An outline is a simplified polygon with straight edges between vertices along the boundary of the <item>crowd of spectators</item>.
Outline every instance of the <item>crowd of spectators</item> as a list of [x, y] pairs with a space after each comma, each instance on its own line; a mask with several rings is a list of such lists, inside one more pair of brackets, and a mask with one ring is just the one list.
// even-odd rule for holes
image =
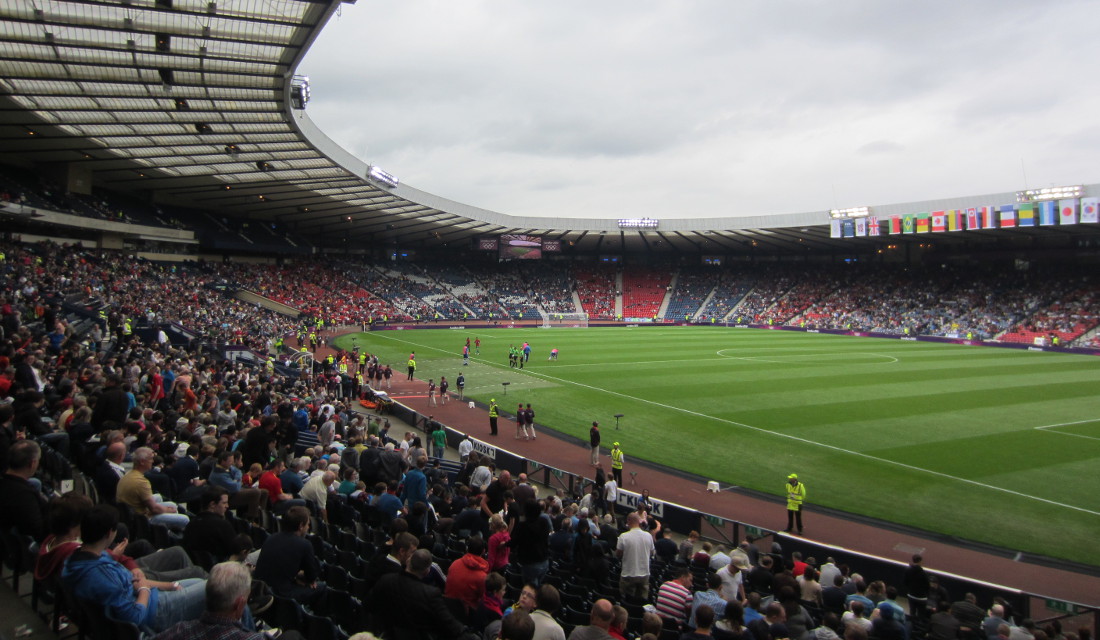
[[716, 286], [714, 273], [701, 270], [697, 267], [693, 268], [684, 267], [679, 271], [671, 291], [665, 317], [672, 320], [690, 319], [701, 309], [704, 303]]
[[143, 224], [178, 229], [186, 228], [179, 218], [158, 206], [151, 207], [142, 203], [135, 203], [120, 195], [83, 194], [67, 192], [42, 175], [12, 167], [0, 168], [0, 204], [12, 203], [30, 208], [46, 210], [115, 222]]
[[730, 314], [740, 303], [747, 293], [751, 290], [755, 280], [754, 276], [743, 274], [738, 270], [728, 268], [716, 276], [716, 282], [711, 299], [700, 312], [701, 316], [707, 319], [727, 319]]
[[615, 317], [617, 290], [616, 281], [618, 273], [614, 267], [606, 265], [590, 265], [582, 266], [578, 265], [574, 270], [574, 287], [580, 299], [583, 313], [588, 314], [589, 318], [600, 319], [610, 319]]
[[668, 270], [663, 269], [639, 267], [624, 270], [622, 276], [622, 310], [621, 315], [625, 318], [653, 318], [657, 316], [670, 287], [671, 277]]
[[[112, 616], [164, 634], [214, 619], [251, 630], [257, 624], [242, 601], [230, 608], [219, 594], [244, 560], [275, 595], [307, 605], [348, 629], [458, 637], [516, 633], [514, 627], [547, 629], [553, 638], [673, 632], [757, 640], [785, 638], [808, 640], [929, 637], [935, 640], [978, 639], [1000, 629], [1042, 640], [1071, 640], [1073, 634], [1028, 626], [1000, 602], [977, 603], [972, 595], [948, 596], [915, 559], [899, 585], [855, 574], [830, 559], [819, 562], [747, 539], [734, 549], [716, 548], [691, 536], [684, 545], [671, 541], [644, 499], [629, 515], [609, 510], [618, 488], [598, 470], [588, 495], [544, 494], [463, 446], [458, 465], [429, 456], [417, 433], [396, 434], [383, 419], [354, 412], [323, 376], [311, 382], [212, 358], [194, 349], [112, 331], [123, 318], [143, 314], [147, 320], [224, 324], [226, 339], [277, 333], [290, 327], [257, 319], [256, 309], [242, 317], [205, 285], [223, 265], [165, 266], [72, 247], [2, 244], [0, 270], [0, 457], [5, 485], [0, 493], [0, 525], [40, 542], [39, 574], [60, 579], [79, 597], [107, 607]], [[914, 276], [898, 275], [870, 286], [865, 278], [799, 280], [797, 272], [759, 278], [751, 303], [763, 313], [779, 305], [807, 317], [812, 292], [833, 306], [824, 315]], [[106, 335], [79, 334], [57, 302], [70, 295], [108, 311]], [[1045, 318], [1081, 316], [1067, 296], [1085, 294], [1084, 281], [1069, 281], [1043, 294], [1021, 293], [1027, 301], [1055, 300]], [[102, 505], [76, 495], [60, 495], [61, 458], [91, 479]], [[272, 272], [244, 268], [228, 272], [276, 294]], [[332, 271], [316, 265], [300, 273], [339, 289]], [[964, 300], [970, 286], [939, 284], [945, 299]], [[258, 610], [270, 603], [261, 590], [239, 591]], [[128, 526], [127, 545], [110, 547], [122, 521]], [[182, 550], [156, 530], [177, 530]]]
[[558, 263], [545, 264], [527, 263], [516, 264], [516, 269], [520, 276], [531, 290], [533, 300], [547, 312], [551, 314], [573, 314], [578, 312], [573, 293], [573, 289], [568, 268]]

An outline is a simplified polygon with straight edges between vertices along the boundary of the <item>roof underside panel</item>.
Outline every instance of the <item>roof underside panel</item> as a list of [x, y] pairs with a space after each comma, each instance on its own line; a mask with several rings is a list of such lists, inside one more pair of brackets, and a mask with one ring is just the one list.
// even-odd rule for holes
[[[619, 230], [614, 220], [539, 219], [508, 216], [456, 202], [402, 184], [394, 188], [367, 178], [369, 166], [324, 136], [303, 112], [292, 109], [292, 72], [324, 25], [338, 10], [342, 0], [3, 0], [0, 11], [0, 162], [31, 167], [73, 164], [90, 171], [94, 187], [150, 192], [158, 202], [207, 208], [220, 215], [291, 224], [295, 232], [321, 246], [350, 237], [416, 247], [459, 245], [479, 236], [505, 232], [524, 232], [563, 240], [573, 251], [744, 252], [755, 248], [847, 248], [871, 239], [830, 239], [825, 212], [783, 217], [763, 215], [751, 219], [662, 220], [660, 230]], [[983, 232], [963, 232], [959, 238], [984, 240]], [[914, 241], [891, 236], [891, 242]]]

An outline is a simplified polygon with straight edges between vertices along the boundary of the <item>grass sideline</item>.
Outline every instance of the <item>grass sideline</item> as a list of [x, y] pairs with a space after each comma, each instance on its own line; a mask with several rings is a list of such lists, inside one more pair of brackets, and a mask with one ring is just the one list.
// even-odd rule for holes
[[[467, 396], [483, 401], [501, 396], [501, 382], [510, 381], [506, 411], [517, 402], [533, 403], [539, 424], [585, 439], [592, 419], [613, 426], [615, 413], [623, 413], [622, 430], [615, 434], [628, 458], [640, 457], [735, 485], [780, 495], [787, 473], [797, 472], [807, 485], [809, 502], [985, 543], [1100, 566], [1100, 549], [1093, 543], [1100, 528], [1100, 485], [1095, 472], [1100, 453], [1100, 418], [1097, 414], [1100, 359], [1092, 356], [794, 332], [710, 327], [626, 327], [618, 328], [383, 331], [342, 336], [335, 343], [345, 349], [357, 344], [402, 374], [410, 350], [417, 352], [418, 378], [467, 375]], [[534, 349], [524, 370], [508, 369], [507, 348], [527, 341]], [[470, 367], [461, 367], [461, 350], [466, 337], [482, 339], [481, 356], [472, 355]], [[550, 348], [561, 350], [558, 361], [547, 361]]]

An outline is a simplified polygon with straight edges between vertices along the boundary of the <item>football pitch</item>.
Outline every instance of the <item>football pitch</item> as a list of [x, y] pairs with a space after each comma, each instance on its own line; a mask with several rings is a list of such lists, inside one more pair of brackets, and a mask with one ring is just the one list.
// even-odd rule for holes
[[[643, 458], [731, 484], [779, 495], [788, 472], [797, 472], [808, 488], [808, 502], [998, 546], [1100, 565], [1096, 534], [1100, 529], [1100, 358], [1092, 356], [794, 332], [712, 327], [624, 327], [620, 328], [381, 331], [340, 337], [335, 344], [348, 349], [355, 342], [403, 375], [409, 351], [416, 351], [419, 379], [466, 374], [467, 396], [485, 402], [494, 397], [507, 413], [519, 402], [532, 403], [540, 424], [586, 440], [591, 420], [600, 420], [605, 443], [618, 439], [628, 459]], [[533, 351], [525, 369], [508, 369], [507, 347], [530, 341]], [[481, 353], [463, 368], [460, 353], [466, 337], [481, 339]], [[547, 361], [551, 348], [560, 349], [559, 360]], [[620, 431], [614, 432], [615, 414], [623, 414]], [[509, 382], [506, 402], [502, 382]]]

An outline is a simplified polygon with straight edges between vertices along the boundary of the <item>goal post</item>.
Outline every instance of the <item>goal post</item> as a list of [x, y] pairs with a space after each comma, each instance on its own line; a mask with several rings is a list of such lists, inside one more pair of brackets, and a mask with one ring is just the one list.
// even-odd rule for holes
[[588, 328], [588, 314], [584, 313], [548, 313], [543, 318], [542, 328]]

